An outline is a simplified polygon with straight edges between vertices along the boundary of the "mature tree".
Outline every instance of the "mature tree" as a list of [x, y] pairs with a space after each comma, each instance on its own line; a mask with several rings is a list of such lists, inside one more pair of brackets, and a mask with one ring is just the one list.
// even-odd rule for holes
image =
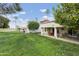
[[79, 4], [77, 3], [65, 3], [63, 4], [59, 4], [57, 9], [55, 9], [53, 10], [55, 18], [57, 23], [62, 24], [67, 28], [72, 29], [70, 30], [75, 30], [79, 29]]
[[28, 26], [29, 30], [37, 30], [39, 27], [39, 23], [36, 21], [29, 21]]
[[78, 24], [79, 20], [79, 16], [78, 18], [79, 14], [79, 10], [78, 6], [79, 4], [74, 3], [76, 4], [70, 3], [72, 4], [68, 3], [70, 4], [67, 3], [65, 4], [60, 4], [58, 7], [54, 12], [54, 14], [56, 21], [57, 22], [61, 24], [63, 24], [70, 28], [77, 28], [78, 25], [79, 27], [79, 22]]
[[21, 11], [23, 9], [21, 9], [19, 4], [17, 3], [0, 3], [0, 14], [10, 14], [18, 12], [16, 11]]
[[[21, 9], [19, 4], [17, 3], [0, 3], [0, 15], [5, 15], [7, 18], [7, 14], [11, 14], [21, 11], [23, 9]], [[4, 28], [8, 27], [8, 24], [9, 20], [8, 19], [1, 16], [0, 17], [0, 28]]]
[[6, 18], [2, 16], [0, 16], [0, 28], [8, 28], [9, 27], [8, 22], [9, 24], [9, 19]]

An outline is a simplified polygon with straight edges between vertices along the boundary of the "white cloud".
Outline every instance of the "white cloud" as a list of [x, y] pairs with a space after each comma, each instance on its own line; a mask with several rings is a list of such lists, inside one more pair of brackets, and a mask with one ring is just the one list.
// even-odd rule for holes
[[[21, 15], [19, 14], [26, 14], [26, 12], [22, 11], [23, 12], [19, 12], [15, 14], [8, 14], [7, 17], [10, 18], [14, 18], [16, 15], [17, 17]], [[5, 17], [6, 17], [6, 16], [5, 15]]]
[[48, 16], [44, 16], [41, 18], [45, 19], [48, 19]]
[[20, 12], [18, 13], [20, 14], [26, 14], [26, 12], [24, 11]]
[[41, 12], [44, 13], [48, 10], [46, 9], [40, 9]]
[[13, 14], [12, 17], [16, 17], [14, 16], [18, 17], [20, 15], [18, 14]]
[[41, 21], [47, 19], [51, 21], [55, 20], [54, 17], [50, 16], [43, 16], [41, 20]]
[[20, 22], [17, 23], [17, 26], [22, 27], [26, 27], [27, 25], [27, 21], [30, 19], [23, 19], [25, 20], [21, 19], [20, 18]]
[[[11, 20], [9, 23], [10, 28], [15, 28], [17, 24], [18, 25], [22, 25], [23, 21], [23, 19], [21, 18], [19, 18], [16, 20], [10, 16], [7, 17]], [[15, 22], [16, 22], [16, 23], [15, 24]]]
[[52, 21], [56, 20], [53, 18], [55, 17], [49, 17], [48, 19]]
[[9, 27], [11, 28], [15, 28], [14, 22], [9, 22]]
[[5, 15], [10, 19], [14, 19], [15, 15], [17, 17], [20, 15], [18, 14], [7, 14], [9, 15]]

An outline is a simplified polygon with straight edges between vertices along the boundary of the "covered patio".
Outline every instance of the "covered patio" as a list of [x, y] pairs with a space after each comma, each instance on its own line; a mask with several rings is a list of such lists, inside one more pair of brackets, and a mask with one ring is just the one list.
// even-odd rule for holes
[[56, 37], [54, 38], [61, 37], [63, 35], [64, 31], [64, 27], [63, 26], [59, 24], [54, 22], [49, 22], [51, 23], [47, 23], [41, 24], [40, 28], [41, 26], [41, 35], [46, 35]]

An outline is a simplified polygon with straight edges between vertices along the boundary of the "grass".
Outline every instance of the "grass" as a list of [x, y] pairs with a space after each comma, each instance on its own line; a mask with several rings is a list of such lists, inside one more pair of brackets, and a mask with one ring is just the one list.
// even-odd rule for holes
[[69, 43], [57, 40], [54, 40], [50, 38], [41, 36], [36, 34], [26, 34], [22, 33], [8, 32], [0, 32], [0, 55], [4, 56], [2, 55], [9, 56], [23, 56], [21, 55], [26, 56], [61, 56], [66, 55], [64, 56], [69, 55], [67, 56], [71, 55], [70, 56], [74, 55], [76, 55], [74, 56], [79, 55], [79, 45]]

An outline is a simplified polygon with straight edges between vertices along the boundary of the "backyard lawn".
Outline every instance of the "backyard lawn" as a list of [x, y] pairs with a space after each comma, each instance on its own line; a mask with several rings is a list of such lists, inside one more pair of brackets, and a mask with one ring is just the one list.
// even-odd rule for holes
[[79, 55], [79, 45], [69, 43], [57, 40], [56, 40], [46, 37], [41, 36], [37, 34], [28, 34], [22, 33], [8, 32], [1, 32], [0, 35], [0, 55], [7, 55], [11, 56], [9, 55], [15, 56], [13, 55], [18, 56], [22, 55], [27, 56], [50, 56], [61, 55], [59, 56], [64, 55]]

